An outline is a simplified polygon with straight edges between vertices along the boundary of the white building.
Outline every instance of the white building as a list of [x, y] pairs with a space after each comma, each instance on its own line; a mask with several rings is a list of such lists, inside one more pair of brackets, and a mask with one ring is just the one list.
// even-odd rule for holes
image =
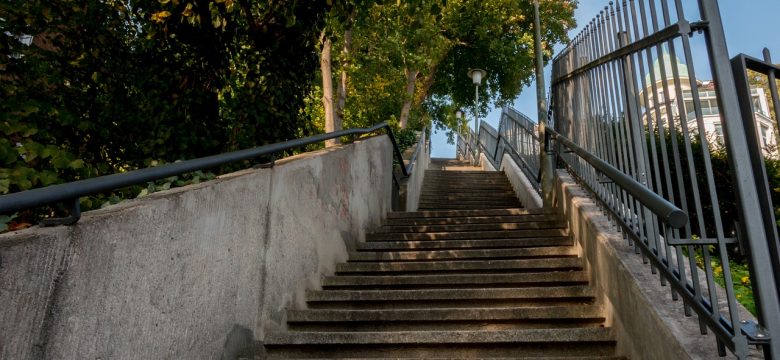
[[[675, 126], [680, 126], [680, 106], [673, 75], [671, 57], [668, 53], [663, 56], [665, 76], [662, 76], [660, 62], [656, 60], [653, 68], [655, 83], [654, 90], [650, 74], [646, 74], [645, 78], [646, 90], [640, 93], [640, 102], [645, 123], [650, 120], [656, 123], [659, 114], [665, 126], [668, 124], [667, 109], [671, 108]], [[717, 102], [714, 82], [697, 80], [696, 84], [701, 106], [703, 127], [711, 146], [720, 146], [724, 145], [722, 120]], [[758, 138], [765, 157], [776, 154], [777, 143], [775, 127], [770, 116], [768, 101], [764, 89], [760, 88], [752, 88], [751, 93]], [[693, 133], [698, 133], [698, 125], [694, 107], [693, 94], [687, 66], [677, 61], [677, 69], [680, 79], [679, 84], [682, 95], [682, 107], [687, 128]], [[647, 91], [648, 102], [650, 106], [645, 106], [645, 91]], [[656, 108], [656, 100], [660, 106]], [[651, 93], [655, 90], [656, 96]]]

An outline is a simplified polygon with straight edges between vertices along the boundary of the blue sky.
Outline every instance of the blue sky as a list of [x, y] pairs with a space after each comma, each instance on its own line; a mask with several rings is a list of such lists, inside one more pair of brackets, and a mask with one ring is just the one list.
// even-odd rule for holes
[[[780, 12], [780, 0], [719, 0], [730, 57], [742, 53], [758, 58], [762, 58], [762, 49], [767, 46], [773, 55], [773, 62], [780, 63], [780, 20], [777, 16]], [[604, 6], [608, 4], [609, 0], [580, 0], [579, 6], [575, 13], [578, 26], [570, 33], [570, 37], [574, 37]], [[535, 82], [528, 86], [514, 102], [514, 107], [534, 119], [536, 112], [536, 105]], [[447, 144], [446, 137], [443, 133], [435, 133], [432, 137], [432, 157], [452, 158], [455, 154], [454, 145]], [[497, 128], [500, 117], [500, 109], [496, 109], [482, 119]], [[697, 1], [691, 0], [681, 0], [685, 5], [687, 14], [699, 14], [696, 5]], [[706, 69], [699, 67], [698, 74], [700, 79], [707, 79]], [[546, 84], [549, 88], [550, 67], [545, 68]], [[707, 62], [694, 59], [694, 63], [698, 66]], [[698, 15], [688, 15], [690, 21], [695, 21]], [[695, 40], [692, 44], [695, 54], [703, 54], [694, 50], [697, 45]], [[564, 46], [556, 46], [556, 52], [561, 50]]]

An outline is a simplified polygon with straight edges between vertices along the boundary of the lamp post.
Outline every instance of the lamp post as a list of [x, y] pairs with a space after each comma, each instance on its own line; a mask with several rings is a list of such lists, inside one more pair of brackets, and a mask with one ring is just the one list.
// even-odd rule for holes
[[482, 80], [486, 75], [486, 71], [481, 69], [472, 69], [468, 71], [468, 75], [472, 80], [475, 87], [475, 108], [474, 112], [475, 118], [475, 136], [477, 136], [479, 129], [479, 119], [478, 114], [479, 98], [479, 94], [478, 90]]
[[474, 142], [473, 155], [475, 164], [478, 160], [478, 149], [477, 145], [479, 129], [480, 122], [478, 114], [479, 98], [479, 87], [483, 78], [486, 76], [486, 71], [481, 69], [472, 69], [468, 71], [468, 75], [472, 80], [475, 86], [475, 98], [474, 119], [475, 123], [474, 136]]
[[550, 150], [546, 135], [547, 117], [547, 106], [545, 96], [545, 85], [543, 67], [543, 52], [541, 46], [541, 30], [539, 10], [539, 0], [533, 0], [534, 12], [534, 22], [536, 66], [536, 79], [537, 93], [538, 115], [538, 124], [540, 144], [540, 161], [543, 199], [544, 207], [548, 208], [552, 206], [552, 180], [554, 159]]
[[[463, 130], [462, 123], [463, 113], [459, 108], [455, 113], [457, 124], [458, 139], [458, 143], [462, 144], [464, 152], [467, 147], [466, 141], [467, 136], [464, 138], [462, 130]], [[460, 148], [456, 148], [456, 156], [461, 155], [465, 156], [465, 153], [461, 153]]]
[[456, 114], [458, 132], [462, 134], [462, 126], [461, 122], [463, 115], [463, 113], [460, 109], [456, 111], [455, 116]]

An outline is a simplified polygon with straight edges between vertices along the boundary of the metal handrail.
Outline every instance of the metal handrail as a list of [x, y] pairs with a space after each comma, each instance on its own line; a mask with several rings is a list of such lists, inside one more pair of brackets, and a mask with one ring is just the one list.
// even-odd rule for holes
[[617, 185], [635, 198], [652, 212], [658, 216], [660, 220], [672, 227], [678, 229], [684, 226], [688, 223], [688, 216], [686, 212], [649, 189], [634, 179], [595, 155], [574, 143], [564, 136], [552, 129], [548, 127], [545, 132], [560, 144], [565, 146], [600, 172], [609, 178]]
[[[494, 154], [486, 157], [489, 161], [497, 170], [500, 166], [501, 160], [504, 154], [509, 153], [512, 158], [526, 175], [534, 184], [533, 188], [538, 193], [542, 193], [538, 185], [541, 180], [541, 173], [540, 169], [535, 169], [525, 161], [513, 143], [508, 140], [506, 136], [503, 136], [506, 119], [519, 125], [519, 127], [528, 132], [534, 140], [538, 141], [538, 137], [529, 126], [532, 122], [525, 115], [511, 108], [508, 107], [503, 110], [502, 118], [498, 130], [493, 129], [488, 123], [482, 123], [482, 127], [486, 128], [486, 134], [495, 139], [495, 147], [492, 151], [484, 144], [480, 141], [479, 147], [483, 149], [486, 154]], [[514, 115], [522, 119], [517, 119], [507, 115], [511, 112]], [[528, 122], [522, 124], [521, 120]], [[499, 154], [499, 148], [503, 150]]]
[[[414, 152], [408, 161], [408, 165], [406, 165], [405, 170], [406, 170], [406, 174], [410, 174], [416, 162], [416, 160], [422, 146], [426, 146], [427, 141], [429, 140], [429, 136], [426, 134], [427, 128], [423, 128], [420, 137], [417, 142], [417, 145]], [[426, 140], [425, 142], [422, 140]]]
[[74, 212], [78, 217], [78, 198], [128, 186], [143, 184], [149, 182], [200, 170], [208, 169], [235, 162], [253, 158], [344, 136], [368, 134], [383, 129], [393, 145], [395, 157], [400, 161], [402, 173], [406, 177], [410, 176], [407, 168], [403, 166], [403, 160], [392, 129], [386, 121], [366, 128], [356, 128], [337, 131], [299, 139], [295, 139], [263, 146], [173, 163], [121, 173], [108, 175], [9, 194], [0, 196], [0, 214], [14, 212], [49, 204], [67, 201], [75, 201]]

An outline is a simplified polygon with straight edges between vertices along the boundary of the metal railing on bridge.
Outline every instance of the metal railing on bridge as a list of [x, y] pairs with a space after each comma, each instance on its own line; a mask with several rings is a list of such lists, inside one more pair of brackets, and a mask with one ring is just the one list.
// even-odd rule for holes
[[[686, 315], [698, 314], [702, 334], [710, 330], [716, 335], [719, 353], [724, 356], [728, 347], [739, 359], [747, 358], [750, 344], [761, 345], [767, 358], [780, 359], [780, 308], [776, 275], [778, 270], [777, 239], [770, 230], [775, 226], [761, 213], [773, 210], [756, 188], [767, 179], [753, 170], [760, 165], [750, 150], [753, 133], [742, 124], [754, 120], [751, 112], [741, 114], [734, 78], [729, 60], [717, 1], [684, 2], [679, 0], [629, 0], [609, 4], [553, 61], [550, 124], [555, 128], [545, 133], [559, 161], [593, 193], [614, 221], [651, 265], [652, 271], [660, 273], [660, 282], [671, 284], [673, 300], [682, 299]], [[730, 269], [732, 257], [736, 252], [747, 259], [757, 310], [758, 324], [747, 321], [740, 313]], [[640, 193], [627, 188], [603, 171], [609, 168], [617, 169], [629, 180], [633, 180], [662, 200], [677, 206], [689, 215], [690, 221], [681, 224], [660, 215]], [[712, 156], [719, 150], [728, 159], [716, 164]], [[687, 20], [691, 13], [700, 15], [696, 21]], [[741, 96], [750, 98], [750, 91], [743, 89]]]
[[[482, 122], [480, 126], [478, 150], [483, 153], [494, 168], [499, 169], [505, 154], [510, 156], [531, 183], [536, 193], [541, 193], [540, 178], [539, 138], [537, 134], [536, 126], [529, 117], [510, 107], [505, 107], [502, 112], [498, 131], [486, 122]], [[458, 156], [465, 159], [464, 154], [458, 146]]]

